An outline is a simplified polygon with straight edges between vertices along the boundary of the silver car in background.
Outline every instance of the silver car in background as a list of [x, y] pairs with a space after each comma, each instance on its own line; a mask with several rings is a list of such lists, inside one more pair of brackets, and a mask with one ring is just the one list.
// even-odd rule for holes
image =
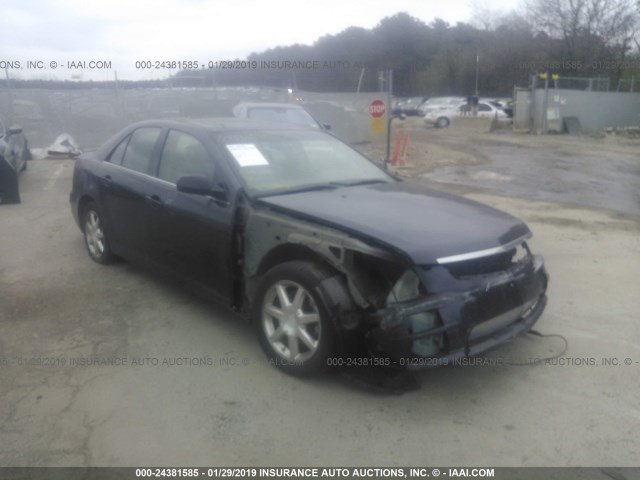
[[288, 123], [307, 126], [324, 130], [329, 129], [316, 120], [313, 116], [300, 106], [295, 104], [279, 103], [255, 103], [243, 102], [236, 105], [233, 109], [233, 115], [238, 118], [244, 118], [270, 122], [274, 121], [284, 123]]
[[434, 97], [430, 98], [421, 104], [418, 108], [418, 115], [423, 116], [433, 111], [439, 110], [443, 110], [447, 109], [456, 108], [465, 103], [468, 100], [464, 97], [450, 96], [448, 97]]
[[480, 101], [477, 107], [477, 111], [474, 113], [471, 108], [466, 102], [461, 105], [441, 108], [431, 110], [424, 115], [424, 122], [428, 125], [432, 125], [438, 128], [444, 128], [449, 126], [452, 122], [454, 118], [464, 116], [470, 116], [482, 118], [495, 118], [499, 120], [508, 120], [509, 118], [503, 109], [489, 102]]

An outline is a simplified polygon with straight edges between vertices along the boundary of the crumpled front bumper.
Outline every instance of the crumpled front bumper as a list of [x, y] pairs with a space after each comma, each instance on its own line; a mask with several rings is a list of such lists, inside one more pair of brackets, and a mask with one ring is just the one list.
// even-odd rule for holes
[[[393, 304], [372, 314], [368, 321], [376, 325], [367, 334], [369, 349], [376, 354], [387, 356], [396, 363], [411, 368], [421, 368], [441, 365], [460, 359], [475, 356], [507, 342], [529, 331], [541, 315], [546, 305], [546, 291], [548, 280], [542, 256], [531, 256], [529, 261], [502, 272], [463, 278], [454, 278], [444, 266], [427, 267], [418, 273], [429, 294], [421, 299]], [[426, 313], [435, 321], [426, 329], [416, 329], [414, 319]], [[433, 347], [426, 356], [424, 345], [425, 340]], [[439, 361], [415, 361], [427, 358]]]

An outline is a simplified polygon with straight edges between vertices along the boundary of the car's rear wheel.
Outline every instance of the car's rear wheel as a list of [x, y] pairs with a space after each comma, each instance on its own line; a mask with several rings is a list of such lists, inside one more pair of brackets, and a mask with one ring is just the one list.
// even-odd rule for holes
[[23, 155], [24, 160], [32, 160], [32, 154], [28, 146], [28, 142], [25, 142], [24, 146]]
[[21, 155], [23, 164], [22, 169], [23, 171], [27, 170], [28, 166], [27, 163], [31, 158], [31, 154], [29, 149], [28, 148], [26, 142], [24, 148], [22, 151]]
[[263, 278], [257, 290], [254, 305], [254, 319], [261, 345], [271, 363], [287, 373], [298, 375], [305, 375], [317, 372], [326, 368], [330, 357], [334, 353], [336, 336], [335, 327], [326, 309], [326, 299], [319, 284], [331, 274], [324, 268], [312, 262], [296, 261], [281, 264], [270, 270]]
[[439, 117], [436, 122], [436, 126], [439, 128], [445, 128], [449, 126], [450, 122], [448, 118], [444, 117]]
[[91, 259], [100, 264], [108, 264], [113, 262], [114, 257], [111, 251], [106, 233], [103, 219], [95, 203], [90, 203], [84, 208], [83, 215], [83, 231], [87, 250]]

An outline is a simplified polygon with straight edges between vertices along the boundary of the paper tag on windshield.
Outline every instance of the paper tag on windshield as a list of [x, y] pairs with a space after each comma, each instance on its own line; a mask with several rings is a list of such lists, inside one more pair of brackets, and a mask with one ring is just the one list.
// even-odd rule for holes
[[265, 165], [269, 165], [268, 161], [254, 144], [233, 144], [225, 146], [231, 153], [240, 167], [244, 167]]

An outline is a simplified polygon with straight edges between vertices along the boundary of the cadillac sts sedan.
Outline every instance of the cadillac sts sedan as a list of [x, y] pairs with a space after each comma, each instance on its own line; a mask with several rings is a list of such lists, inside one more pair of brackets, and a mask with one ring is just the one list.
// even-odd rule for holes
[[526, 333], [539, 318], [546, 304], [547, 277], [542, 258], [531, 253], [526, 241], [532, 234], [526, 225], [510, 215], [466, 199], [399, 180], [330, 134], [310, 128], [233, 119], [150, 121], [130, 125], [93, 152], [80, 156], [75, 164], [70, 202], [73, 215], [82, 232], [90, 259], [104, 265], [119, 257], [171, 275], [201, 290], [252, 322], [269, 361], [290, 374], [310, 374], [358, 351], [366, 364], [373, 359], [410, 367], [436, 364], [422, 360], [451, 360], [474, 356]]

